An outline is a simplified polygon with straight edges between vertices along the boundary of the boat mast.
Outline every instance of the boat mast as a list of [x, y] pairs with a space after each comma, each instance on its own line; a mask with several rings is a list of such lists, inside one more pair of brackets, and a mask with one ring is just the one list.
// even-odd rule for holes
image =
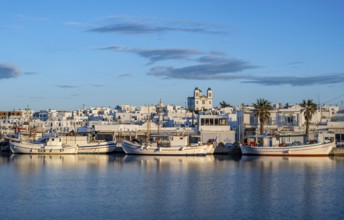
[[158, 124], [157, 137], [156, 142], [158, 147], [159, 143], [160, 137], [159, 138], [160, 130], [160, 126], [161, 118], [160, 120], [161, 115], [162, 105], [161, 98], [160, 100], [158, 108], [157, 106], [158, 120]]
[[148, 104], [148, 108], [147, 121], [147, 126], [146, 141], [146, 146], [148, 146], [149, 139], [150, 133], [150, 111], [149, 106]]
[[159, 136], [160, 132], [160, 126], [161, 118], [160, 120], [161, 115], [162, 103], [160, 98], [160, 101], [158, 109], [158, 129], [157, 133]]

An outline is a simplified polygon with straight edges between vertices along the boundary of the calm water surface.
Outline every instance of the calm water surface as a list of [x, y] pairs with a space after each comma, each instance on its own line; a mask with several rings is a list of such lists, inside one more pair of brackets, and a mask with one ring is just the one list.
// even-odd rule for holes
[[116, 155], [69, 155], [61, 156], [15, 155], [11, 156], [1, 155], [0, 160], [1, 195], [0, 200], [0, 219], [344, 219], [344, 158], [260, 157], [250, 157], [234, 158], [227, 156], [183, 157], [132, 156]]

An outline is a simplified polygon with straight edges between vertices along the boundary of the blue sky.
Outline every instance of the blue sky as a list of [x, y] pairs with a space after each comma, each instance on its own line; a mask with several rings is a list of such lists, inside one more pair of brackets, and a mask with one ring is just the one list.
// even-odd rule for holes
[[194, 87], [198, 87], [204, 91], [209, 87], [213, 88], [215, 106], [223, 100], [233, 105], [251, 104], [259, 98], [264, 98], [274, 103], [297, 103], [309, 98], [321, 103], [340, 104], [344, 99], [344, 27], [344, 0], [289, 0], [282, 1], [268, 0], [166, 1], [86, 1], [0, 0], [0, 86], [2, 92], [0, 110], [22, 109], [28, 106], [34, 110], [45, 109], [71, 110], [87, 106], [114, 106], [124, 104], [142, 105], [157, 104], [160, 98], [165, 103], [185, 106], [187, 97], [192, 95]]

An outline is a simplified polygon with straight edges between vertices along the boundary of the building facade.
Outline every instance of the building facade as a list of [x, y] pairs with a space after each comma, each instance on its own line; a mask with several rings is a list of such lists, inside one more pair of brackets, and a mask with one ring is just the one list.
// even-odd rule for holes
[[20, 111], [0, 111], [0, 119], [7, 119], [11, 117], [20, 117], [22, 116], [22, 112]]
[[202, 94], [202, 92], [197, 86], [194, 90], [194, 92], [193, 97], [188, 97], [187, 101], [188, 103], [188, 109], [192, 111], [201, 111], [208, 110], [212, 109], [213, 105], [213, 96], [211, 88], [209, 88], [207, 89], [207, 93], [206, 95]]

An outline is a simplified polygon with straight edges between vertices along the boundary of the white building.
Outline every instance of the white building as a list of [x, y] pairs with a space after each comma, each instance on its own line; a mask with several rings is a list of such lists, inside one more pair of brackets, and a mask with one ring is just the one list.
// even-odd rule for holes
[[126, 111], [133, 112], [137, 110], [136, 106], [132, 105], [121, 105], [120, 108], [121, 111]]
[[235, 141], [235, 131], [230, 129], [231, 128], [228, 123], [228, 116], [226, 115], [199, 115], [198, 118], [198, 129], [200, 136], [201, 142], [206, 142], [210, 140], [216, 140], [219, 145], [221, 143], [225, 145], [228, 144], [233, 144]]
[[213, 96], [211, 88], [209, 88], [207, 89], [207, 93], [206, 95], [202, 94], [202, 92], [197, 86], [194, 90], [194, 92], [193, 97], [189, 97], [187, 98], [188, 104], [188, 109], [193, 110], [191, 111], [207, 110], [212, 109], [213, 105]]

